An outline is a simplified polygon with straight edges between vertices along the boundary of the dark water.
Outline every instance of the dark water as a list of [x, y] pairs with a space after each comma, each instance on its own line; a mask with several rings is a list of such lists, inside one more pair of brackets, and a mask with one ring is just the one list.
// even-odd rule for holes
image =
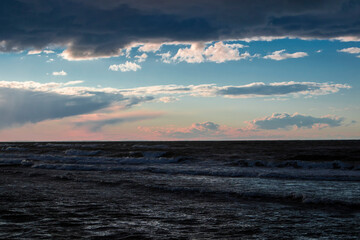
[[71, 238], [104, 239], [360, 239], [360, 141], [256, 141], [252, 142], [142, 142], [54, 143], [0, 143], [0, 239], [67, 239]]

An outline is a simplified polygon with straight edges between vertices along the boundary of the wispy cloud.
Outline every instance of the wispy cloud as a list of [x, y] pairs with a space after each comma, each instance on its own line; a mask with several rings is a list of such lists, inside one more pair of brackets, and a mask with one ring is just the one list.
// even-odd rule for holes
[[109, 66], [109, 70], [114, 71], [128, 72], [129, 71], [136, 71], [142, 68], [141, 67], [141, 66], [136, 63], [132, 62], [126, 61], [126, 63], [117, 65], [113, 65]]
[[26, 54], [31, 55], [37, 55], [42, 53], [49, 54], [56, 53], [52, 50], [48, 50], [44, 49], [46, 50], [32, 50], [28, 51], [28, 53]]
[[278, 61], [287, 59], [296, 58], [302, 58], [307, 56], [309, 55], [305, 52], [304, 52], [286, 53], [284, 48], [283, 50], [275, 51], [271, 54], [264, 56], [264, 59], [270, 59]]
[[159, 113], [137, 113], [135, 114], [123, 114], [119, 116], [114, 116], [111, 114], [92, 114], [95, 116], [86, 116], [82, 118], [84, 119], [76, 122], [75, 121], [75, 125], [78, 127], [85, 127], [89, 129], [90, 131], [95, 132], [101, 131], [103, 127], [122, 124], [124, 123], [141, 121], [144, 120], [153, 119], [158, 117], [162, 115]]

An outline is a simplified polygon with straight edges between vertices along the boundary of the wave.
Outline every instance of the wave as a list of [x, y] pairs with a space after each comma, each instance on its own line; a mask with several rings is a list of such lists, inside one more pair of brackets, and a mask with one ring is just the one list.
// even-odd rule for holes
[[165, 186], [155, 185], [146, 185], [147, 188], [153, 189], [157, 191], [176, 192], [182, 194], [186, 194], [208, 196], [214, 197], [214, 196], [231, 198], [241, 200], [247, 200], [267, 202], [294, 203], [304, 204], [308, 206], [325, 207], [339, 208], [343, 208], [354, 211], [360, 211], [360, 202], [356, 201], [351, 201], [332, 199], [324, 197], [320, 197], [312, 196], [300, 193], [288, 192], [290, 193], [269, 193], [252, 191], [244, 192], [236, 192], [216, 190], [210, 190], [202, 188], [176, 187]]
[[293, 160], [277, 161], [255, 160], [239, 160], [232, 163], [229, 165], [235, 165], [243, 167], [260, 167], [281, 168], [285, 168], [308, 169], [333, 169], [354, 170], [360, 170], [360, 163], [356, 162], [350, 162], [337, 160], [331, 161], [309, 161]]
[[[25, 160], [20, 162], [22, 163], [16, 162], [16, 163], [23, 166], [31, 166], [32, 168], [49, 169], [75, 171], [107, 171], [130, 172], [147, 172], [157, 174], [178, 175], [201, 176], [226, 177], [239, 178], [257, 178], [272, 179], [305, 180], [330, 181], [360, 181], [360, 172], [356, 171], [332, 170], [317, 169], [311, 170], [272, 169], [256, 168], [241, 168], [211, 167], [201, 168], [203, 167], [185, 166], [178, 165], [174, 166], [160, 166], [156, 164], [159, 162], [151, 162], [153, 163], [148, 165], [138, 164], [126, 164], [124, 161], [121, 165], [114, 163], [91, 164], [90, 162], [81, 164], [65, 163], [35, 163]], [[166, 161], [176, 161], [172, 160], [166, 159]]]

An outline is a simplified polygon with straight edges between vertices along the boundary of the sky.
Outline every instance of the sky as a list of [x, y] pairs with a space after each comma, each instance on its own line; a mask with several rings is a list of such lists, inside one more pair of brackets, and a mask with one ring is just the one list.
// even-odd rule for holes
[[319, 139], [360, 139], [360, 1], [350, 0], [266, 0], [223, 1], [213, 0], [170, 1], [163, 0], [1, 0], [0, 5], [0, 141], [98, 141], [157, 140], [254, 140]]

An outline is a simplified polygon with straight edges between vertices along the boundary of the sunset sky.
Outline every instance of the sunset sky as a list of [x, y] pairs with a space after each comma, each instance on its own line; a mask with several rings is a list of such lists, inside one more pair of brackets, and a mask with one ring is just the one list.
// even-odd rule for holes
[[314, 1], [258, 0], [232, 1], [204, 0], [180, 1], [158, 0], [1, 0], [0, 8], [0, 141], [149, 140], [221, 140], [284, 139], [358, 139], [360, 135], [360, 1], [340, 0]]

